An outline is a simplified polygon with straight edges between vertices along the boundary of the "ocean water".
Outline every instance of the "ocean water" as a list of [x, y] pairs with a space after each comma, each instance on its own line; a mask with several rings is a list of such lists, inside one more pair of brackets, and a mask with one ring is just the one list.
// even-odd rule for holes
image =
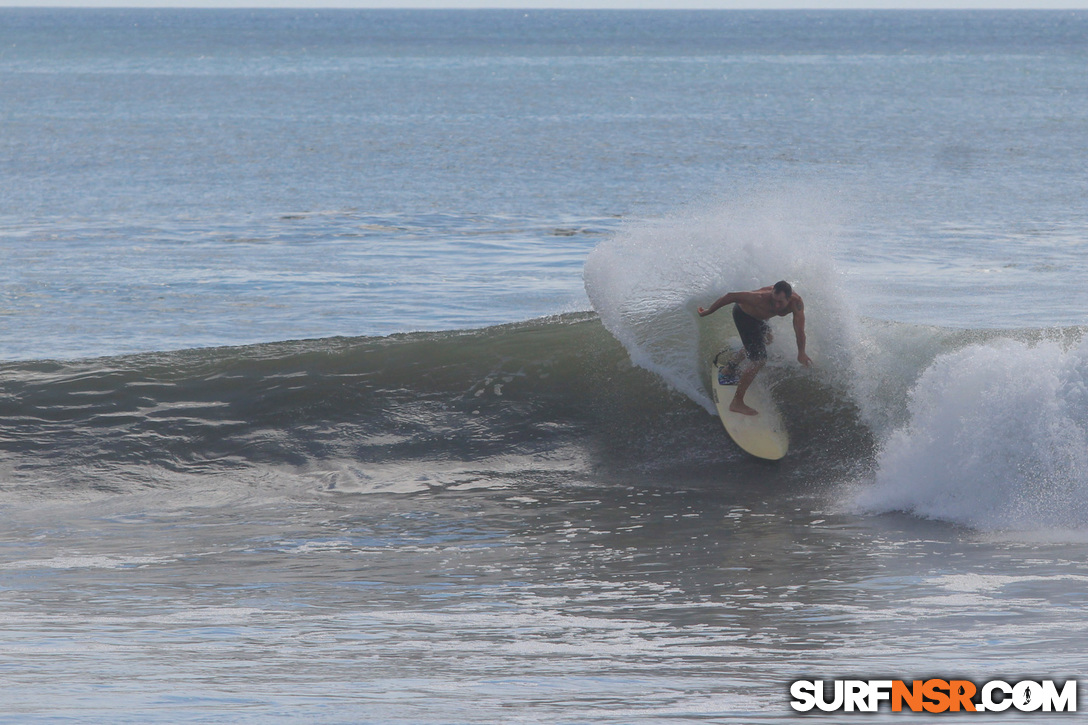
[[[0, 715], [0, 722], [222, 723], [783, 722], [794, 719], [788, 687], [796, 679], [1076, 679], [1084, 676], [1088, 569], [1088, 205], [1088, 12], [266, 11], [0, 9]], [[805, 298], [812, 369], [798, 367], [790, 322], [778, 320], [765, 378], [789, 421], [791, 454], [773, 466], [745, 456], [727, 438], [707, 396], [706, 362], [733, 331], [727, 313], [700, 319], [693, 310], [725, 293], [787, 278]], [[1010, 712], [972, 717], [973, 722], [1046, 722], [1051, 714]], [[924, 719], [885, 711], [824, 716], [858, 722]]]

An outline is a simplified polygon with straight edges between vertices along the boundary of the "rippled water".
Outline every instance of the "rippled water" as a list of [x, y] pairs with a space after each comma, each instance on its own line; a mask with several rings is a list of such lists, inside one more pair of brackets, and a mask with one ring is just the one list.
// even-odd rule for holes
[[[1083, 340], [1088, 23], [1084, 12], [379, 12], [0, 9], [0, 257], [0, 722], [786, 722], [793, 679], [964, 677], [973, 681], [1076, 678], [1083, 670], [1086, 556]], [[705, 409], [705, 354], [728, 330], [691, 312], [725, 290], [790, 277], [808, 302], [812, 371], [796, 367], [789, 323], [780, 328], [767, 372], [791, 429], [791, 455], [775, 467], [744, 457]]]

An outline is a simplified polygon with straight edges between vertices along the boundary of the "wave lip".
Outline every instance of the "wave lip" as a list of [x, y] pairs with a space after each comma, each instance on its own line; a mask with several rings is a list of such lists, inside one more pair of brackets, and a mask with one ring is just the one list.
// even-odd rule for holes
[[908, 424], [889, 435], [878, 456], [875, 485], [857, 494], [856, 504], [870, 512], [901, 511], [987, 530], [1088, 529], [1088, 341], [1068, 350], [1055, 342], [1029, 343], [1009, 339], [971, 346], [940, 356], [924, 371], [911, 394]]

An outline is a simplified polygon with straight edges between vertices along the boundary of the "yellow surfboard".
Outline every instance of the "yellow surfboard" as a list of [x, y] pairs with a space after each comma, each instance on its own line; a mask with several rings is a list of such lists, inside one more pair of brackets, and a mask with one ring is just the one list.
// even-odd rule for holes
[[737, 445], [753, 456], [769, 460], [779, 460], [786, 455], [789, 445], [789, 437], [781, 413], [769, 392], [758, 377], [746, 393], [744, 402], [759, 412], [758, 416], [750, 416], [730, 411], [729, 407], [736, 390], [736, 378], [729, 375], [727, 369], [728, 355], [721, 355], [722, 365], [712, 364], [711, 375], [713, 396], [717, 410], [727, 432]]

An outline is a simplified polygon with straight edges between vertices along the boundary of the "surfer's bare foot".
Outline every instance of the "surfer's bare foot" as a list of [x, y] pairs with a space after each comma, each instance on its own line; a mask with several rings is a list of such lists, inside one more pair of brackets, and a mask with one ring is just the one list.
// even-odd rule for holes
[[760, 414], [756, 410], [747, 405], [742, 402], [738, 402], [734, 400], [729, 406], [729, 410], [733, 412], [745, 415], [754, 416]]

